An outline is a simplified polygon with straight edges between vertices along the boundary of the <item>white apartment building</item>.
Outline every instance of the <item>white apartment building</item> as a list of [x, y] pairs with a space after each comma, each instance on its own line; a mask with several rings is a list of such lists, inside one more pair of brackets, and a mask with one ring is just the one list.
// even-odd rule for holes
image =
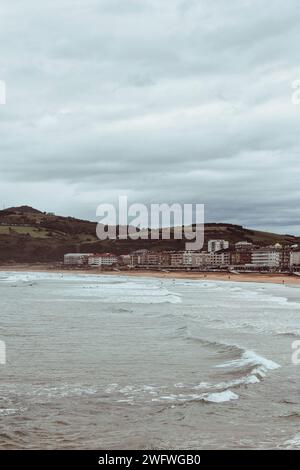
[[261, 248], [253, 251], [251, 256], [252, 264], [258, 267], [268, 267], [273, 268], [278, 267], [280, 266], [281, 258], [281, 252], [278, 250], [274, 248]]
[[140, 249], [142, 250], [137, 250], [131, 253], [130, 256], [130, 262], [131, 266], [142, 265], [146, 264], [146, 257], [148, 253], [148, 250], [144, 249]]
[[211, 252], [210, 255], [210, 265], [213, 266], [229, 266], [230, 264], [230, 255], [229, 251], [221, 250], [222, 251], [215, 252]]
[[154, 252], [148, 252], [146, 255], [146, 261], [145, 259], [146, 264], [151, 266], [155, 266], [159, 265], [159, 254]]
[[290, 266], [300, 266], [300, 250], [298, 251], [292, 251], [290, 254]]
[[229, 242], [225, 240], [219, 239], [215, 239], [217, 240], [209, 240], [208, 243], [208, 252], [214, 252], [222, 250], [230, 248], [229, 247]]
[[170, 262], [171, 266], [176, 267], [192, 267], [194, 262], [194, 252], [192, 251], [183, 251], [179, 252], [175, 252], [170, 254]]
[[193, 252], [191, 251], [187, 251], [183, 252], [183, 266], [187, 267], [192, 266], [193, 262]]
[[211, 254], [206, 252], [201, 252], [197, 253], [193, 253], [192, 256], [192, 265], [195, 267], [203, 267], [207, 266], [211, 264]]
[[176, 267], [194, 267], [217, 266], [228, 266], [230, 263], [230, 253], [225, 250], [220, 250], [222, 251], [209, 253], [207, 252], [203, 252], [185, 251], [181, 252], [171, 253], [170, 258], [170, 262], [171, 266]]
[[93, 255], [92, 253], [68, 253], [64, 255], [64, 264], [67, 265], [83, 265], [88, 263], [88, 261], [89, 257]]
[[88, 265], [96, 267], [97, 266], [111, 266], [117, 263], [118, 261], [118, 257], [114, 255], [109, 253], [104, 253], [106, 254], [94, 254], [88, 257]]
[[182, 267], [183, 265], [183, 252], [173, 252], [175, 253], [171, 253], [170, 258], [170, 263], [172, 267]]

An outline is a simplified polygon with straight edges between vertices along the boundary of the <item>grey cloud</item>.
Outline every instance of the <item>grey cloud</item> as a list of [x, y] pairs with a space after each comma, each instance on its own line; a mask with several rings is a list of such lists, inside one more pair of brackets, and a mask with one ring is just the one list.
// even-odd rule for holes
[[127, 193], [133, 202], [205, 202], [208, 221], [219, 220], [286, 232], [300, 233], [299, 184], [300, 177], [299, 132], [300, 106], [293, 106], [291, 82], [300, 78], [300, 66], [297, 50], [299, 39], [297, 0], [278, 1], [256, 0], [211, 1], [153, 0], [64, 0], [46, 1], [41, 5], [30, 0], [4, 4], [0, 28], [0, 79], [7, 80], [8, 104], [0, 107], [0, 132], [1, 184], [0, 199], [9, 205], [29, 203], [40, 208], [83, 217], [93, 217], [97, 205], [102, 201], [115, 202], [119, 193]]

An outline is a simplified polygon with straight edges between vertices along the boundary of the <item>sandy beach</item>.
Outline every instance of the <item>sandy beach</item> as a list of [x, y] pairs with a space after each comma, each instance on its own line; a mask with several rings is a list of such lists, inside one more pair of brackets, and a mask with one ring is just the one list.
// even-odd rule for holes
[[102, 271], [98, 269], [66, 269], [62, 267], [46, 264], [17, 264], [15, 265], [0, 265], [0, 271], [31, 272], [53, 272], [65, 274], [69, 273], [73, 274], [106, 275], [149, 277], [176, 279], [198, 279], [227, 281], [268, 283], [281, 284], [287, 284], [300, 285], [300, 276], [283, 274], [247, 273], [234, 274], [226, 272], [198, 272], [176, 271], [164, 272], [166, 271], [142, 270], [138, 270]]

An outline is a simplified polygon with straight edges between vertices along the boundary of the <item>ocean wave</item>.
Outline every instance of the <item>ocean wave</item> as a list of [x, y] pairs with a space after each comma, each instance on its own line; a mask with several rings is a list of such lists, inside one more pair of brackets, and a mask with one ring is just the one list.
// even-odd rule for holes
[[300, 449], [300, 433], [299, 433], [294, 436], [294, 437], [290, 439], [285, 441], [282, 447], [286, 448], [287, 449]]
[[8, 416], [13, 415], [20, 414], [27, 410], [27, 408], [23, 407], [19, 408], [4, 408], [0, 409], [0, 416]]
[[224, 391], [212, 393], [194, 394], [172, 394], [158, 397], [151, 400], [154, 402], [169, 402], [174, 404], [177, 403], [179, 404], [191, 402], [198, 402], [219, 403], [223, 403], [238, 399], [239, 397], [237, 394], [229, 390]]
[[50, 399], [61, 398], [86, 396], [95, 395], [97, 392], [97, 388], [93, 386], [88, 386], [72, 384], [62, 384], [55, 386], [35, 386], [31, 389], [27, 391], [26, 390], [22, 391], [22, 394], [28, 397], [34, 397], [35, 399], [39, 398], [44, 399]]
[[187, 335], [187, 339], [198, 341], [204, 346], [215, 349], [218, 354], [225, 354], [232, 357], [223, 363], [215, 365], [214, 367], [236, 377], [228, 381], [224, 381], [214, 384], [203, 382], [193, 388], [197, 389], [201, 389], [226, 390], [230, 388], [237, 388], [241, 386], [259, 383], [262, 378], [266, 377], [268, 372], [275, 370], [281, 367], [278, 363], [259, 355], [253, 351], [242, 348], [234, 344], [229, 344], [217, 341], [212, 341], [188, 334]]
[[193, 336], [189, 332], [186, 339], [198, 341], [205, 346], [215, 348], [217, 352], [221, 352], [235, 353], [239, 355], [237, 358], [215, 366], [217, 368], [224, 368], [238, 369], [242, 368], [246, 366], [257, 366], [263, 369], [268, 370], [274, 370], [280, 368], [281, 366], [275, 362], [264, 357], [259, 355], [253, 351], [245, 349], [237, 345], [233, 344], [229, 344], [217, 341], [211, 341], [197, 336]]
[[221, 389], [221, 390], [225, 391], [230, 388], [237, 388], [243, 385], [247, 385], [259, 383], [260, 381], [256, 375], [250, 373], [249, 375], [246, 375], [238, 379], [234, 379], [226, 382], [221, 382], [214, 384], [210, 383], [202, 382], [194, 387], [195, 390], [204, 389], [217, 390]]
[[[8, 284], [11, 287], [15, 287], [34, 286], [38, 281], [47, 282], [45, 281], [59, 282], [62, 288], [60, 291], [61, 295], [56, 298], [51, 298], [51, 302], [79, 302], [88, 300], [93, 302], [95, 297], [97, 302], [110, 303], [155, 304], [161, 304], [166, 303], [177, 304], [182, 302], [181, 295], [176, 292], [172, 292], [166, 288], [164, 284], [154, 279], [130, 279], [125, 277], [109, 276], [102, 275], [98, 276], [90, 274], [68, 274], [56, 273], [34, 272], [3, 272], [0, 276], [0, 282]], [[50, 299], [43, 298], [44, 302], [49, 302]]]
[[279, 415], [279, 418], [286, 419], [294, 419], [299, 420], [300, 416], [300, 412], [295, 411], [285, 414], [283, 414]]
[[216, 403], [221, 403], [230, 401], [235, 400], [236, 400], [240, 397], [237, 394], [229, 390], [227, 390], [222, 392], [216, 393], [211, 393], [204, 397], [203, 400], [206, 401]]
[[[158, 386], [146, 385], [139, 386], [129, 385], [121, 386], [117, 384], [111, 384], [106, 387], [104, 393], [110, 396], [115, 401], [119, 403], [126, 403], [132, 405], [141, 401], [145, 402], [146, 401], [156, 403], [165, 403], [180, 404], [198, 401], [201, 402], [206, 402], [221, 403], [238, 399], [239, 395], [229, 390], [229, 384], [219, 384], [216, 386], [207, 384], [204, 388], [201, 384], [197, 386], [188, 386], [180, 383], [173, 386], [165, 385]], [[184, 388], [185, 390], [179, 393], [174, 393], [176, 389], [180, 389]], [[197, 391], [203, 388], [201, 394]], [[212, 390], [203, 391], [205, 388]]]
[[264, 357], [259, 355], [252, 351], [246, 350], [239, 359], [232, 360], [215, 366], [216, 368], [221, 369], [229, 369], [230, 372], [236, 372], [239, 374], [246, 374], [240, 379], [236, 381], [236, 386], [243, 384], [258, 383], [262, 379], [267, 376], [268, 371], [272, 371], [282, 367], [275, 362]]
[[228, 361], [222, 364], [215, 366], [217, 368], [241, 368], [245, 366], [259, 366], [254, 371], [259, 371], [260, 367], [262, 371], [275, 370], [282, 366], [271, 360], [265, 358], [261, 356], [250, 350], [246, 350], [239, 359], [231, 360], [233, 361]]
[[[114, 399], [117, 403], [121, 403], [133, 405], [141, 400], [145, 401], [146, 400], [155, 403], [163, 403], [180, 404], [199, 401], [199, 402], [222, 403], [239, 399], [238, 395], [230, 390], [213, 391], [198, 393], [196, 393], [196, 387], [194, 387], [194, 391], [190, 386], [188, 391], [177, 393], [171, 392], [171, 387], [166, 385], [162, 386], [143, 385], [141, 386], [127, 385], [122, 387], [117, 384], [111, 384], [103, 391], [109, 395], [113, 395]], [[183, 384], [176, 384], [173, 388], [188, 388]]]
[[289, 330], [284, 331], [280, 330], [277, 330], [276, 333], [277, 336], [282, 336], [299, 338], [300, 336], [300, 330], [297, 331], [299, 332], [291, 331], [287, 331]]
[[[88, 300], [89, 303], [94, 303], [117, 304], [165, 304], [163, 303], [177, 304], [182, 303], [181, 297], [171, 294], [166, 296], [156, 297], [139, 296], [133, 297], [127, 296], [109, 297], [101, 296], [94, 298], [89, 297]], [[83, 297], [82, 299], [78, 298], [69, 298], [43, 299], [43, 302], [62, 302], [83, 303], [87, 302], [87, 297]], [[41, 302], [41, 300], [38, 301]]]
[[211, 348], [215, 350], [220, 353], [225, 353], [223, 352], [231, 353], [235, 354], [238, 358], [240, 356], [239, 355], [245, 351], [244, 349], [234, 344], [229, 344], [221, 342], [216, 340], [216, 341], [205, 339], [199, 336], [191, 334], [187, 328], [186, 340], [189, 340], [201, 343], [204, 347]]

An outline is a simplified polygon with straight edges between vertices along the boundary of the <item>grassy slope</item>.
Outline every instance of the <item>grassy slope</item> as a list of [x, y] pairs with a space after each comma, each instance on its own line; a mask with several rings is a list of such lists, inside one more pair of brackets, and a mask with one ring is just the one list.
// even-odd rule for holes
[[[136, 249], [145, 248], [156, 250], [168, 249], [179, 250], [184, 248], [184, 240], [139, 240], [135, 241], [129, 240], [117, 240], [99, 241], [95, 235], [96, 224], [92, 222], [42, 213], [26, 206], [21, 208], [14, 208], [10, 210], [0, 211], [0, 224], [5, 224], [0, 226], [0, 262], [34, 262], [61, 261], [64, 253], [78, 251], [99, 252], [110, 251], [118, 254], [127, 253]], [[205, 234], [206, 244], [208, 239], [219, 238], [224, 238], [232, 244], [238, 241], [246, 240], [262, 246], [277, 243], [300, 243], [300, 239], [289, 235], [281, 235], [245, 229], [240, 226], [225, 224], [208, 224], [205, 228]]]

